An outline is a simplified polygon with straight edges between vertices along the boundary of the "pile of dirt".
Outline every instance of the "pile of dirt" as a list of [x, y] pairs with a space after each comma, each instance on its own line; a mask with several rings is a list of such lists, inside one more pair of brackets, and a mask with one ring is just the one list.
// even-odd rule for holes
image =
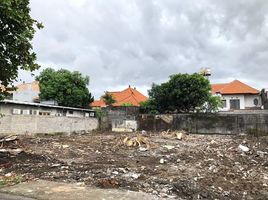
[[[16, 174], [21, 177], [21, 181], [36, 179], [41, 179], [66, 182], [78, 182], [103, 188], [122, 188], [135, 191], [142, 191], [155, 194], [159, 196], [169, 198], [200, 199], [265, 199], [268, 195], [268, 136], [255, 138], [256, 137], [221, 135], [189, 135], [183, 133], [183, 137], [178, 138], [178, 134], [170, 133], [147, 133], [143, 134], [95, 133], [94, 134], [82, 135], [24, 138], [20, 139], [22, 151], [15, 155], [10, 153], [0, 156], [0, 180], [7, 175]], [[125, 145], [130, 143], [134, 145]]]

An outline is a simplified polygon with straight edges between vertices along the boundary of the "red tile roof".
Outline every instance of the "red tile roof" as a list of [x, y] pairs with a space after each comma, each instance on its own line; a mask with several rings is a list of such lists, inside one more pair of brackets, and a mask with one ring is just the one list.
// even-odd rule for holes
[[213, 84], [211, 85], [212, 89], [212, 94], [218, 93], [223, 94], [259, 94], [260, 91], [247, 85], [246, 84], [239, 81], [239, 80], [235, 80], [229, 83], [219, 84]]
[[[147, 100], [147, 97], [145, 96], [134, 88], [133, 88], [130, 87], [120, 92], [109, 92], [107, 93], [111, 94], [116, 101], [117, 102], [112, 105], [115, 106], [122, 106], [125, 104], [131, 104], [134, 106], [140, 106], [140, 104], [139, 103]], [[106, 105], [103, 100], [97, 100], [90, 104], [90, 106], [95, 107], [105, 107]]]

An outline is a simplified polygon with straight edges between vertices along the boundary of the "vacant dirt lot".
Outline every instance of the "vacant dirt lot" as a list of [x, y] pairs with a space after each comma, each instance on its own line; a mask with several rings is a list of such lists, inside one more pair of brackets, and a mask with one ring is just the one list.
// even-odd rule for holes
[[[98, 133], [64, 136], [21, 137], [19, 141], [11, 144], [5, 142], [0, 153], [0, 184], [7, 185], [29, 180], [40, 179], [51, 180], [63, 182], [80, 182], [84, 184], [104, 188], [120, 188], [151, 193], [168, 198], [199, 199], [266, 199], [268, 195], [268, 137], [259, 137], [216, 135], [187, 135], [181, 140], [165, 138], [158, 133], [145, 133], [152, 146], [148, 151], [144, 148], [126, 146], [122, 142], [125, 136], [132, 137], [138, 134]], [[4, 150], [18, 148], [23, 149], [9, 153]]]

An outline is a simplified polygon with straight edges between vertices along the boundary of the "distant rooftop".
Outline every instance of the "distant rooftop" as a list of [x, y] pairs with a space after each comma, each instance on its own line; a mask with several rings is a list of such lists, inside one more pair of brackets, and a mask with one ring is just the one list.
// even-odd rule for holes
[[212, 89], [212, 94], [220, 93], [221, 94], [259, 94], [260, 92], [260, 91], [238, 80], [235, 80], [229, 83], [215, 84], [213, 84], [211, 85]]
[[[122, 91], [110, 92], [107, 93], [111, 94], [116, 101], [117, 102], [112, 105], [115, 106], [122, 106], [125, 104], [130, 104], [134, 106], [140, 106], [140, 102], [146, 101], [148, 98], [137, 90], [136, 88], [131, 88], [129, 85], [129, 87]], [[95, 107], [105, 107], [106, 105], [104, 101], [100, 99], [101, 100], [97, 100], [90, 104], [90, 106]]]
[[90, 109], [78, 108], [72, 107], [60, 106], [47, 104], [39, 103], [24, 102], [22, 101], [7, 100], [3, 100], [1, 101], [0, 102], [0, 103], [11, 104], [23, 105], [27, 105], [39, 107], [40, 107], [57, 108], [67, 110], [71, 110], [88, 111], [94, 111]]

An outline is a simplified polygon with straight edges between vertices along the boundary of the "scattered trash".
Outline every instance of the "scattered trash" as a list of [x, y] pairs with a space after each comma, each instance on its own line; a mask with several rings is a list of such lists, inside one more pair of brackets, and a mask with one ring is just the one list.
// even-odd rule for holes
[[175, 148], [175, 146], [169, 145], [163, 145], [162, 147], [166, 148], [166, 149], [170, 150]]
[[143, 129], [141, 133], [144, 135], [148, 133], [144, 130]]
[[19, 148], [17, 149], [0, 149], [0, 153], [9, 153], [13, 155], [16, 155], [22, 152], [23, 150]]
[[[19, 183], [24, 181], [40, 179], [70, 182], [104, 188], [116, 188], [139, 191], [157, 195], [157, 197], [191, 199], [241, 199], [244, 195], [246, 199], [266, 199], [267, 195], [268, 179], [267, 170], [268, 164], [267, 157], [268, 151], [267, 147], [268, 136], [255, 138], [229, 135], [207, 135], [195, 134], [191, 135], [183, 134], [180, 141], [174, 131], [168, 131], [167, 138], [157, 133], [144, 134], [126, 133], [95, 133], [88, 135], [74, 135], [66, 137], [43, 137], [21, 138], [17, 140], [5, 139], [4, 148], [0, 148], [0, 185]], [[137, 139], [140, 134], [146, 142]], [[148, 150], [146, 141], [151, 146]], [[127, 143], [132, 145], [127, 147]], [[157, 148], [152, 148], [153, 144]]]
[[148, 149], [144, 147], [139, 147], [139, 151], [143, 151], [141, 152], [146, 151], [148, 150]]
[[238, 146], [239, 148], [240, 149], [244, 152], [248, 152], [250, 149], [248, 147], [241, 144]]
[[164, 164], [165, 162], [165, 161], [162, 157], [159, 162], [161, 163], [159, 164]]
[[268, 155], [268, 152], [260, 151], [258, 151], [255, 153], [261, 157], [265, 157], [263, 156]]
[[112, 174], [117, 175], [120, 173], [117, 171], [113, 171]]
[[125, 177], [130, 177], [134, 179], [138, 179], [141, 175], [140, 173], [130, 172], [127, 173], [122, 176]]

